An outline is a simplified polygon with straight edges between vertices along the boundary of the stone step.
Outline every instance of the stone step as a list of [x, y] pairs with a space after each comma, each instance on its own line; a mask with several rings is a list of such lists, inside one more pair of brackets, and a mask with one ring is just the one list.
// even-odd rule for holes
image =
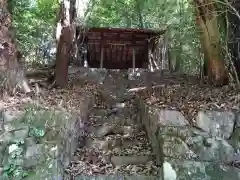
[[89, 131], [95, 135], [95, 137], [101, 138], [110, 134], [115, 135], [120, 134], [124, 136], [131, 136], [134, 132], [134, 130], [132, 126], [123, 126], [115, 124], [111, 124], [105, 123], [103, 125], [96, 127], [89, 127]]
[[115, 147], [128, 148], [131, 146], [135, 145], [135, 146], [143, 142], [139, 141], [140, 140], [132, 140], [128, 139], [124, 140], [119, 138], [117, 138], [110, 140], [105, 140], [101, 138], [87, 138], [85, 142], [85, 147], [89, 148], [93, 148], [104, 149], [104, 147], [108, 147], [106, 146], [113, 148]]
[[102, 176], [79, 176], [75, 177], [75, 180], [158, 180], [162, 179], [160, 177], [148, 176], [140, 176], [142, 175], [131, 176], [117, 175], [119, 176], [110, 175], [112, 176], [104, 175]]
[[147, 164], [148, 162], [153, 160], [153, 156], [112, 156], [111, 159], [111, 161], [114, 166], [125, 165], [133, 164], [137, 165], [138, 164]]

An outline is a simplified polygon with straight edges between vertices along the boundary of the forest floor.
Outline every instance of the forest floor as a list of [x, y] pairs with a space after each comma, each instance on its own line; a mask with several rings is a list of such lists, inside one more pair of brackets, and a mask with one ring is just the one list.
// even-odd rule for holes
[[[0, 102], [2, 108], [15, 108], [23, 109], [28, 103], [40, 104], [50, 108], [54, 107], [61, 108], [67, 111], [77, 113], [79, 110], [79, 98], [87, 91], [94, 92], [97, 98], [96, 104], [90, 116], [88, 124], [87, 140], [85, 142], [86, 146], [80, 149], [75, 153], [74, 160], [66, 171], [74, 176], [79, 175], [113, 174], [117, 173], [146, 175], [156, 175], [158, 170], [153, 158], [152, 150], [147, 140], [146, 135], [141, 126], [136, 125], [136, 110], [130, 97], [141, 96], [147, 104], [154, 105], [163, 108], [181, 111], [193, 126], [194, 126], [196, 114], [199, 110], [226, 110], [239, 111], [240, 103], [240, 95], [239, 91], [230, 86], [226, 86], [217, 88], [206, 85], [200, 85], [199, 81], [195, 78], [177, 74], [164, 74], [160, 75], [157, 73], [145, 74], [129, 82], [126, 72], [97, 72], [91, 76], [83, 73], [71, 74], [68, 88], [62, 89], [51, 89], [41, 88], [32, 95], [25, 95], [18, 93], [11, 95], [4, 95]], [[103, 91], [111, 97], [120, 97], [121, 101], [110, 97], [111, 101], [102, 98], [98, 93], [100, 89], [105, 89]], [[126, 91], [130, 96], [126, 98]]]
[[[238, 111], [240, 104], [240, 91], [233, 86], [228, 85], [221, 87], [213, 87], [209, 85], [203, 84], [196, 78], [191, 76], [175, 74], [167, 74], [161, 75], [158, 73], [153, 73], [146, 75], [145, 74], [130, 83], [129, 82], [126, 77], [126, 71], [122, 73], [120, 72], [115, 72], [115, 86], [119, 87], [124, 85], [124, 90], [129, 90], [134, 94], [143, 98], [148, 105], [155, 105], [159, 107], [164, 108], [180, 110], [185, 115], [190, 117], [189, 122], [196, 111], [200, 109], [207, 110], [227, 110]], [[16, 93], [12, 94], [3, 94], [0, 103], [0, 107], [11, 108], [23, 108], [25, 104], [34, 103], [44, 104], [47, 107], [60, 107], [69, 110], [78, 110], [78, 100], [81, 95], [87, 91], [91, 92], [96, 91], [99, 87], [98, 81], [105, 78], [104, 75], [95, 73], [94, 77], [86, 77], [77, 71], [78, 74], [72, 73], [70, 77], [69, 85], [65, 89], [53, 88], [49, 89], [41, 86], [37, 91], [36, 86], [32, 86], [33, 93], [29, 94]]]

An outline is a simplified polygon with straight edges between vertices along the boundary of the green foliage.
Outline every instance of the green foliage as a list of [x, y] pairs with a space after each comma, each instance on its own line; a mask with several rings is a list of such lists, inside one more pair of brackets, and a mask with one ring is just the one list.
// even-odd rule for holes
[[53, 33], [55, 25], [56, 13], [59, 7], [58, 0], [34, 0], [36, 1], [30, 0], [10, 0], [10, 8], [12, 12], [13, 16], [13, 26], [15, 27], [17, 40], [19, 44], [20, 50], [27, 56], [26, 59], [35, 60], [39, 58], [40, 56], [39, 52], [39, 48], [47, 41], [52, 41], [53, 37]]
[[6, 163], [4, 166], [4, 169], [3, 178], [10, 179], [19, 179], [19, 180], [24, 178], [29, 175], [27, 173], [22, 167], [23, 161], [23, 154], [24, 150], [23, 149], [23, 145], [24, 141], [22, 140], [20, 140], [14, 144], [12, 144], [9, 148], [10, 153]]
[[[28, 176], [29, 176], [30, 172], [27, 170], [23, 168], [24, 160], [24, 152], [26, 149], [26, 145], [24, 139], [14, 139], [13, 142], [7, 149], [8, 156], [5, 157], [7, 157], [4, 161], [4, 170], [3, 174], [0, 178], [7, 179], [21, 180]], [[25, 124], [29, 126], [29, 132], [28, 136], [30, 137], [34, 137], [35, 140], [38, 140], [40, 138], [44, 137], [45, 133], [45, 129], [43, 128], [37, 127], [33, 125], [32, 124], [36, 117], [36, 112], [41, 108], [34, 105], [29, 105], [29, 106], [25, 108], [26, 112], [24, 116], [18, 121], [22, 122], [22, 120]]]
[[168, 29], [168, 35], [170, 50], [170, 56], [171, 60], [176, 61], [180, 61], [181, 66], [179, 70], [181, 71], [194, 73], [198, 70], [198, 66], [200, 58], [199, 47], [199, 39], [198, 34], [196, 31], [195, 13], [193, 8], [188, 0], [96, 0], [92, 1], [93, 5], [90, 10], [92, 12], [90, 17], [87, 22], [88, 26], [101, 27], [121, 27], [140, 28], [163, 29]]
[[45, 130], [41, 128], [33, 127], [30, 129], [29, 136], [31, 137], [35, 137], [39, 138], [44, 136], [45, 134]]

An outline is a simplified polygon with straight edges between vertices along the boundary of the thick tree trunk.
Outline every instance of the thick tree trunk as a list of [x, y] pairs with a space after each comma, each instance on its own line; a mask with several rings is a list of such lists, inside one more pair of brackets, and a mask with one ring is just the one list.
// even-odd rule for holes
[[58, 22], [56, 35], [57, 43], [56, 68], [55, 73], [56, 86], [64, 87], [67, 83], [68, 79], [68, 67], [69, 61], [71, 57], [72, 48], [74, 36], [75, 33], [73, 24], [75, 13], [75, 0], [62, 0], [61, 3], [60, 8], [60, 12], [58, 15]]
[[18, 61], [19, 52], [17, 49], [14, 39], [11, 24], [12, 26], [11, 16], [8, 10], [8, 7], [7, 0], [0, 0], [0, 11], [1, 9], [0, 16], [1, 19], [0, 24], [0, 77], [1, 85], [7, 90], [12, 90], [18, 86], [22, 91], [26, 92], [30, 92], [30, 88], [29, 87], [26, 79], [24, 75], [23, 69], [21, 69], [19, 64]]
[[196, 8], [196, 18], [197, 24], [199, 27], [201, 31], [201, 40], [202, 50], [206, 59], [207, 63], [207, 73], [209, 82], [215, 85], [222, 85], [228, 83], [228, 78], [227, 71], [226, 71], [223, 58], [221, 54], [220, 40], [220, 36], [218, 28], [217, 12], [216, 11], [215, 5], [215, 1], [211, 0], [194, 0], [194, 1]]

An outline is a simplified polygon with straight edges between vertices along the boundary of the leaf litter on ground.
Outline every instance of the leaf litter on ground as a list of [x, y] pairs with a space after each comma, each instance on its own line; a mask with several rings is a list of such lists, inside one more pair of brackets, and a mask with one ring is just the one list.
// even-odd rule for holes
[[[189, 81], [189, 77], [172, 76], [174, 77], [162, 77], [156, 80], [150, 80], [153, 85], [161, 84], [165, 86], [152, 90], [144, 90], [150, 92], [139, 92], [136, 95], [144, 99], [147, 104], [156, 105], [161, 108], [174, 109], [181, 111], [188, 119], [190, 123], [194, 123], [194, 118], [198, 110], [232, 110], [237, 111], [240, 104], [240, 95], [238, 91], [230, 86], [226, 86], [217, 88], [205, 85], [200, 85], [194, 81]], [[141, 155], [145, 154], [149, 155], [152, 151], [144, 133], [140, 131], [138, 134], [134, 134], [135, 138], [139, 140], [141, 143], [131, 145], [120, 150], [120, 151], [116, 149], [111, 152], [103, 152], [98, 149], [81, 148], [75, 154], [75, 159], [66, 171], [75, 176], [80, 175], [113, 174], [117, 173], [132, 174], [156, 174], [157, 168], [152, 160], [144, 165], [123, 165], [114, 167], [109, 159], [109, 155], [121, 155], [130, 154]], [[13, 96], [6, 95], [0, 101], [0, 105], [4, 108], [17, 108], [21, 109], [29, 103], [34, 103], [39, 104], [47, 108], [60, 108], [67, 111], [78, 111], [81, 97], [87, 92], [93, 93], [96, 97], [96, 102], [95, 107], [106, 109], [106, 107], [98, 90], [99, 86], [96, 84], [85, 82], [78, 83], [74, 82], [64, 89], [50, 89], [41, 88], [40, 91], [39, 96], [32, 96], [21, 94], [17, 94]], [[94, 117], [89, 123], [93, 125], [99, 122]], [[112, 140], [118, 136], [111, 136]], [[144, 85], [144, 82], [139, 82], [139, 84]]]

